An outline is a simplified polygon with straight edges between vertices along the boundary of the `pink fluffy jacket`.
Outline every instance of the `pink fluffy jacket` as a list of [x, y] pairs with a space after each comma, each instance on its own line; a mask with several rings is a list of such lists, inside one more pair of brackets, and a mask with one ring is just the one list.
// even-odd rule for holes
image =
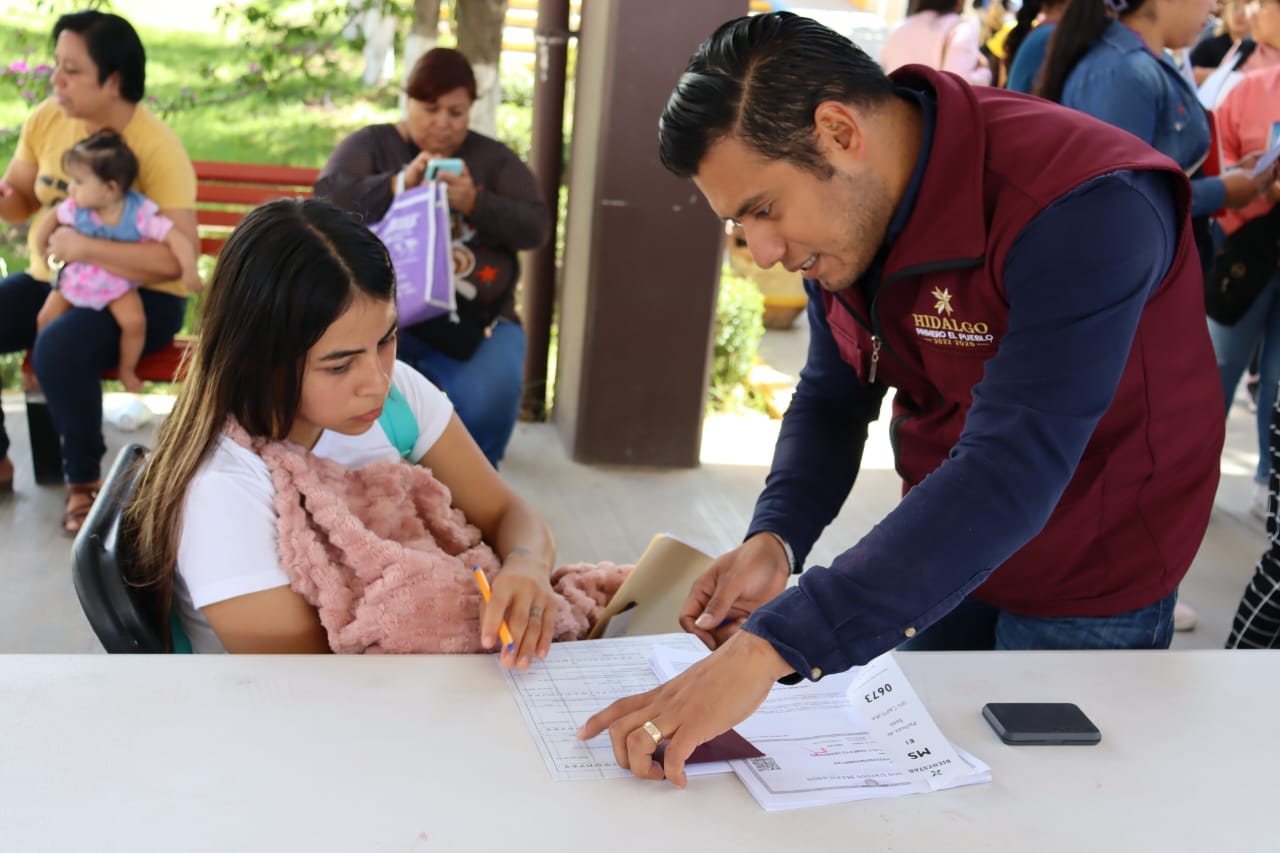
[[[225, 434], [264, 459], [275, 487], [279, 558], [292, 588], [317, 610], [334, 653], [469, 653], [485, 651], [478, 642], [480, 597], [471, 570], [478, 565], [491, 577], [500, 567], [500, 561], [459, 509], [452, 506], [450, 491], [424, 467], [401, 462], [378, 462], [355, 470], [319, 457], [291, 442], [253, 439], [233, 420]], [[602, 563], [563, 566], [551, 573], [558, 604], [553, 638], [558, 641], [584, 638], [632, 567]]]

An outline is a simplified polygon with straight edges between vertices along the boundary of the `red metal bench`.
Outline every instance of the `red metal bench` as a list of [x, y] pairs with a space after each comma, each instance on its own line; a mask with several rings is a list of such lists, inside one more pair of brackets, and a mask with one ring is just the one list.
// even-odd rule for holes
[[[230, 233], [248, 211], [264, 202], [284, 197], [310, 197], [319, 170], [311, 168], [218, 162], [194, 162], [197, 180], [196, 210], [201, 254], [217, 256]], [[63, 481], [60, 444], [43, 396], [39, 391], [26, 394], [27, 421], [31, 444], [35, 481], [40, 484], [57, 484]], [[184, 357], [194, 341], [194, 337], [182, 336], [164, 348], [141, 357], [137, 372], [142, 380], [157, 382], [172, 382], [180, 379]], [[22, 365], [24, 373], [31, 373], [29, 355]], [[115, 370], [103, 372], [103, 378], [116, 378]]]

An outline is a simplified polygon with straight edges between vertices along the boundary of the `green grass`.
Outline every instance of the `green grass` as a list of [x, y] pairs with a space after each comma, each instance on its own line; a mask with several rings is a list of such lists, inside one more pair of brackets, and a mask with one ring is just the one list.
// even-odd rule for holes
[[[212, 1], [115, 2], [114, 8], [135, 23], [148, 53], [147, 93], [163, 103], [176, 100], [185, 86], [195, 95], [194, 105], [169, 114], [166, 120], [182, 140], [191, 159], [321, 167], [340, 138], [369, 123], [392, 120], [397, 116], [397, 89], [393, 83], [372, 91], [360, 84], [360, 56], [348, 48], [340, 52], [341, 73], [327, 77], [319, 87], [300, 79], [288, 79], [268, 91], [253, 92], [223, 103], [202, 103], [209, 91], [225, 97], [231, 83], [245, 72], [251, 58], [234, 36], [219, 32], [210, 13]], [[53, 63], [49, 34], [54, 18], [6, 5], [0, 7], [0, 65], [24, 58], [31, 64]], [[0, 127], [12, 132], [0, 134], [0, 159], [7, 165], [17, 145], [17, 131], [31, 109], [14, 90], [0, 90]], [[0, 222], [0, 257], [12, 273], [26, 268], [25, 225], [7, 226]], [[0, 357], [0, 387], [15, 387], [17, 356]], [[155, 22], [163, 28], [142, 25], [142, 21]], [[193, 299], [189, 313], [195, 312], [197, 300]]]
[[[166, 120], [181, 138], [192, 159], [321, 166], [336, 143], [348, 133], [372, 121], [386, 121], [396, 116], [396, 88], [391, 84], [375, 91], [362, 88], [359, 78], [359, 56], [345, 50], [343, 74], [328, 77], [318, 91], [308, 91], [304, 80], [287, 79], [269, 91], [254, 92], [224, 103], [201, 104], [211, 88], [220, 96], [246, 70], [249, 60], [226, 34], [162, 31], [138, 27], [148, 51], [148, 93], [167, 103], [177, 99], [185, 86], [195, 95], [195, 105], [170, 114]], [[33, 26], [28, 15], [12, 16], [0, 15], [0, 60], [23, 57], [22, 46], [48, 47], [42, 35], [47, 26]], [[0, 127], [17, 129], [30, 109], [18, 98], [4, 97], [0, 102]], [[17, 144], [14, 136], [0, 150], [6, 163]], [[33, 55], [33, 61], [51, 62], [47, 51]]]
[[[342, 73], [329, 76], [321, 86], [308, 86], [304, 79], [288, 79], [270, 90], [256, 92], [222, 103], [201, 103], [208, 91], [225, 97], [231, 83], [244, 73], [251, 59], [230, 34], [219, 33], [210, 16], [202, 22], [189, 17], [200, 9], [183, 9], [192, 28], [156, 29], [137, 22], [159, 20], [167, 24], [180, 23], [172, 16], [165, 18], [158, 3], [117, 2], [114, 7], [135, 22], [148, 53], [147, 93], [163, 103], [176, 100], [185, 86], [196, 96], [194, 105], [169, 114], [166, 120], [182, 140], [192, 159], [321, 167], [338, 141], [350, 132], [369, 123], [394, 119], [397, 114], [397, 90], [393, 83], [372, 91], [360, 85], [360, 56], [350, 49], [341, 51]], [[0, 10], [0, 65], [24, 58], [31, 64], [52, 63], [52, 52], [48, 36], [53, 18], [10, 7]], [[0, 160], [8, 164], [17, 145], [17, 131], [31, 110], [15, 90], [0, 91], [0, 127], [12, 132], [0, 134]], [[25, 225], [5, 226], [0, 222], [0, 257], [12, 273], [26, 268]], [[203, 26], [207, 32], [192, 31]]]
[[[222, 0], [114, 0], [111, 8], [134, 23], [147, 50], [147, 95], [163, 104], [178, 101], [184, 88], [190, 89], [195, 101], [164, 116], [193, 159], [321, 167], [342, 137], [368, 124], [395, 120], [398, 116], [398, 88], [395, 82], [371, 90], [361, 84], [362, 59], [358, 51], [345, 45], [333, 52], [339, 67], [317, 81], [290, 76], [268, 89], [236, 96], [234, 85], [246, 72], [254, 56], [239, 33], [222, 31], [211, 11]], [[0, 0], [0, 67], [22, 58], [32, 65], [53, 63], [49, 35], [56, 15], [39, 13], [13, 0]], [[530, 146], [532, 75], [527, 69], [503, 66], [504, 103], [498, 107], [498, 136], [527, 161]], [[0, 90], [0, 159], [7, 165], [16, 147], [17, 132], [31, 109], [12, 87]], [[12, 273], [26, 269], [25, 226], [0, 225], [0, 257]], [[11, 387], [17, 364], [0, 355], [0, 387]], [[193, 298], [189, 307], [188, 328], [199, 302]], [[80, 8], [68, 0], [57, 12]]]

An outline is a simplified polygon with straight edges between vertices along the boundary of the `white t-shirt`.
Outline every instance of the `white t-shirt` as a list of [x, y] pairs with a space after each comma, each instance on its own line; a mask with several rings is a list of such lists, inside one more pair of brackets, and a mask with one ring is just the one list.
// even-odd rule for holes
[[[196, 473], [186, 493], [174, 589], [174, 604], [196, 653], [226, 651], [199, 609], [213, 603], [290, 584], [280, 564], [277, 545], [277, 515], [273, 503], [275, 492], [267, 466], [258, 455], [221, 435], [207, 459]], [[411, 458], [420, 460], [444, 432], [454, 409], [446, 396], [413, 368], [397, 360], [393, 370], [393, 384], [405, 398], [418, 423], [419, 435]], [[378, 461], [395, 461], [401, 456], [378, 423], [362, 435], [350, 436], [330, 431], [323, 432], [312, 452], [353, 469]]]

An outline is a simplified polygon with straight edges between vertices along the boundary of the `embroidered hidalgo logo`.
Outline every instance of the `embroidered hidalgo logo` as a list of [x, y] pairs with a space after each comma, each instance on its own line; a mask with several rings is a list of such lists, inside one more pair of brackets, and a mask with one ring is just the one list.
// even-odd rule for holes
[[940, 315], [944, 313], [948, 315], [952, 314], [953, 310], [950, 304], [951, 296], [948, 289], [933, 288], [932, 295], [936, 300], [934, 307], [935, 311]]
[[935, 287], [929, 294], [936, 300], [933, 304], [934, 314], [912, 314], [913, 323], [918, 336], [937, 346], [961, 348], [983, 348], [992, 346], [995, 341], [987, 322], [953, 319], [954, 309], [951, 303], [952, 295], [948, 289]]

